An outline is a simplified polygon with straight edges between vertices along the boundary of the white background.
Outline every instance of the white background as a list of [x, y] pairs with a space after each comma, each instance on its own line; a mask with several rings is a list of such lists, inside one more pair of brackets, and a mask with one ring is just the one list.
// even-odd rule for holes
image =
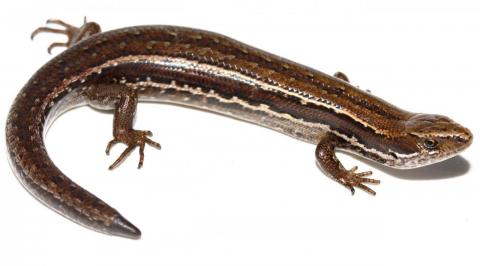
[[[373, 188], [379, 193], [375, 198], [361, 191], [352, 197], [348, 191], [323, 175], [315, 165], [314, 147], [270, 130], [217, 115], [178, 107], [156, 104], [139, 104], [136, 129], [151, 129], [164, 148], [160, 151], [147, 147], [145, 166], [141, 171], [136, 169], [138, 154], [134, 153], [118, 170], [108, 172], [107, 167], [122, 152], [123, 146], [115, 147], [110, 157], [105, 156], [104, 149], [111, 136], [112, 115], [97, 112], [87, 107], [72, 111], [58, 119], [47, 136], [48, 150], [56, 164], [71, 178], [116, 208], [144, 232], [140, 241], [108, 236], [88, 230], [61, 217], [34, 200], [20, 185], [8, 167], [5, 151], [0, 153], [0, 265], [348, 265], [480, 265], [478, 253], [480, 234], [480, 188], [478, 140], [459, 158], [437, 165], [413, 171], [395, 171], [364, 163], [347, 155], [339, 155], [346, 167], [359, 166], [361, 171], [371, 169], [382, 184]], [[64, 36], [42, 35], [34, 43], [29, 40], [30, 32], [49, 18], [60, 18], [77, 26], [85, 16], [101, 24], [104, 30], [140, 24], [172, 24], [206, 29], [225, 34], [252, 45], [331, 74], [339, 70], [345, 72], [353, 83], [405, 109], [420, 112], [444, 114], [469, 127], [478, 138], [480, 131], [479, 112], [480, 56], [480, 6], [477, 1], [344, 1], [187, 1], [83, 1], [2, 1], [0, 9], [1, 44], [0, 77], [0, 135], [4, 138], [4, 123], [8, 109], [18, 91], [36, 70], [51, 58], [45, 51], [49, 43], [62, 40]]]

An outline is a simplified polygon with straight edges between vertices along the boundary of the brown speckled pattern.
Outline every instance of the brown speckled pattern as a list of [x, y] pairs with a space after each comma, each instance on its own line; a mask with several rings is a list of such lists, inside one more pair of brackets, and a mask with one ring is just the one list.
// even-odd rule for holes
[[221, 35], [205, 31], [171, 26], [140, 26], [99, 33], [100, 27], [95, 23], [85, 23], [80, 29], [57, 20], [49, 21], [63, 26], [66, 30], [53, 30], [43, 27], [34, 32], [33, 36], [41, 32], [65, 33], [70, 37], [66, 44], [53, 43], [49, 48], [68, 46], [67, 50], [54, 58], [35, 73], [19, 93], [9, 113], [6, 128], [6, 137], [12, 168], [23, 185], [38, 199], [54, 210], [80, 224], [105, 233], [133, 238], [140, 237], [140, 231], [111, 207], [73, 182], [60, 171], [50, 159], [45, 149], [43, 135], [50, 122], [61, 113], [76, 105], [87, 104], [95, 108], [114, 110], [113, 140], [107, 146], [107, 154], [112, 145], [119, 142], [127, 144], [127, 149], [110, 167], [115, 168], [136, 146], [140, 147], [139, 168], [143, 163], [145, 143], [160, 148], [159, 144], [149, 139], [152, 132], [132, 129], [137, 101], [154, 101], [179, 104], [209, 110], [264, 126], [317, 145], [316, 154], [320, 166], [330, 176], [354, 192], [354, 186], [375, 193], [362, 183], [378, 183], [378, 180], [363, 178], [371, 172], [355, 173], [356, 168], [347, 172], [335, 156], [334, 149], [343, 149], [392, 167], [405, 168], [417, 167], [446, 159], [455, 155], [470, 145], [472, 136], [469, 130], [443, 116], [409, 113], [349, 84], [347, 76], [337, 72], [334, 77], [254, 48]]

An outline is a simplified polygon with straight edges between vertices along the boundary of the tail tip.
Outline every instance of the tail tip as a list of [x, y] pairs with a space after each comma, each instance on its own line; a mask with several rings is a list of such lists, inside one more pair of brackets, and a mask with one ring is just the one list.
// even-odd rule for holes
[[114, 219], [112, 223], [109, 227], [109, 230], [111, 234], [115, 235], [132, 239], [140, 239], [141, 235], [141, 231], [135, 226], [122, 216], [119, 215]]

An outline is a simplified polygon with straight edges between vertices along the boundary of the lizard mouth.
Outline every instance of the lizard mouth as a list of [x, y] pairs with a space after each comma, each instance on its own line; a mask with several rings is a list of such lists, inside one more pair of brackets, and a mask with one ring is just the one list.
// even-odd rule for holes
[[449, 150], [440, 151], [436, 151], [425, 154], [420, 154], [415, 158], [398, 158], [398, 156], [394, 154], [391, 155], [396, 159], [392, 162], [391, 166], [398, 169], [412, 169], [434, 164], [442, 162], [454, 157], [466, 149], [470, 146], [472, 142], [472, 138], [468, 139], [462, 140], [463, 144], [455, 147]]

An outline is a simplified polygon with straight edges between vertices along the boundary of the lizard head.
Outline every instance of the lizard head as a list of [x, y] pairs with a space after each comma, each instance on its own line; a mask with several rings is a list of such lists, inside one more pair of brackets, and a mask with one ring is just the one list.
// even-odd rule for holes
[[407, 155], [398, 155], [396, 161], [392, 166], [398, 168], [415, 168], [443, 161], [455, 156], [472, 144], [473, 136], [471, 131], [445, 116], [426, 114], [413, 114], [405, 123], [406, 133], [405, 140], [412, 144], [410, 147], [414, 147], [414, 152], [411, 152]]

